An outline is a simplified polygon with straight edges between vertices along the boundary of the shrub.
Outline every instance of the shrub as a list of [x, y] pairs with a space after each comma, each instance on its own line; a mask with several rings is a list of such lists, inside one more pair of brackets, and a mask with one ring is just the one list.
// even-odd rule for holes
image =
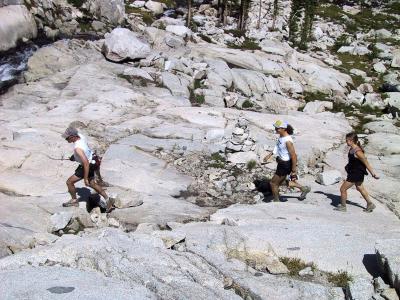
[[257, 163], [255, 160], [251, 160], [247, 162], [247, 169], [250, 171], [256, 167]]
[[327, 276], [328, 281], [334, 285], [335, 286], [345, 288], [352, 279], [351, 275], [346, 272], [348, 271], [340, 270], [336, 273], [328, 273], [328, 278]]
[[254, 105], [251, 101], [247, 100], [245, 100], [242, 105], [242, 108], [246, 109], [247, 108], [252, 108]]

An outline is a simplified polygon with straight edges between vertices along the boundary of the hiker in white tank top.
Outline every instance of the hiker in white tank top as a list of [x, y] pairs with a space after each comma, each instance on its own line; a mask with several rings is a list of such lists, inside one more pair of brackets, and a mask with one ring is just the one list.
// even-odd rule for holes
[[78, 133], [79, 139], [77, 139], [74, 143], [74, 155], [75, 161], [79, 162], [82, 166], [83, 163], [79, 155], [78, 155], [76, 150], [77, 148], [82, 149], [89, 163], [92, 163], [93, 152], [92, 151], [89, 147], [87, 143], [86, 138], [82, 135]]
[[79, 206], [75, 185], [75, 183], [83, 179], [86, 186], [92, 188], [103, 197], [100, 202], [100, 206], [104, 208], [107, 212], [111, 211], [114, 203], [114, 199], [108, 197], [108, 196], [100, 185], [96, 183], [95, 178], [96, 165], [93, 160], [93, 152], [89, 147], [85, 138], [83, 135], [79, 134], [77, 128], [69, 127], [62, 136], [69, 143], [74, 143], [74, 153], [71, 159], [78, 162], [80, 164], [73, 175], [69, 177], [66, 183], [71, 197], [71, 199], [63, 204], [64, 207], [75, 206]]
[[300, 185], [297, 181], [297, 156], [294, 147], [293, 138], [292, 140], [291, 134], [293, 134], [293, 127], [286, 122], [278, 120], [273, 124], [275, 131], [279, 136], [275, 148], [271, 154], [264, 158], [265, 163], [273, 154], [276, 158], [277, 162], [277, 168], [275, 174], [270, 182], [272, 193], [274, 197], [274, 201], [278, 202], [280, 201], [279, 194], [279, 186], [286, 180], [288, 186], [299, 189], [301, 191], [300, 200], [304, 200], [308, 192], [310, 192], [310, 187]]
[[293, 145], [293, 140], [291, 136], [289, 134], [288, 136], [280, 137], [279, 137], [276, 145], [273, 151], [274, 156], [279, 158], [284, 161], [288, 161], [291, 159], [290, 156], [287, 146], [287, 142], [291, 142]]

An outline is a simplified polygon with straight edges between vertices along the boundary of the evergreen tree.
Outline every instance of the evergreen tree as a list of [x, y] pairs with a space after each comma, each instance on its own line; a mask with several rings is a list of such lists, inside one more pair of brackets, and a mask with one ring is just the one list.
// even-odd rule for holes
[[274, 0], [273, 7], [273, 19], [272, 30], [275, 30], [275, 27], [276, 19], [279, 13], [279, 5], [278, 0]]

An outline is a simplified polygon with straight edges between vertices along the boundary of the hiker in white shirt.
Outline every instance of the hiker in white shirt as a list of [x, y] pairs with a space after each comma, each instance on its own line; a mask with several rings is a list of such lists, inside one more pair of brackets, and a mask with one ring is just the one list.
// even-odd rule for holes
[[288, 187], [298, 188], [301, 191], [300, 200], [304, 200], [308, 192], [310, 192], [310, 187], [300, 185], [297, 181], [297, 157], [294, 146], [293, 140], [291, 136], [293, 133], [293, 127], [286, 122], [278, 120], [273, 124], [275, 131], [279, 136], [276, 146], [271, 154], [264, 158], [265, 163], [273, 154], [276, 158], [277, 162], [277, 169], [270, 183], [273, 196], [274, 196], [274, 201], [278, 202], [280, 201], [279, 194], [279, 187], [287, 178], [289, 174]]
[[75, 206], [79, 206], [76, 193], [75, 183], [83, 179], [85, 186], [93, 188], [96, 192], [102, 196], [104, 201], [102, 205], [108, 213], [111, 209], [115, 201], [107, 195], [101, 186], [96, 183], [95, 178], [95, 172], [98, 167], [93, 159], [93, 152], [89, 147], [83, 135], [79, 134], [77, 128], [69, 127], [62, 136], [69, 143], [74, 143], [74, 153], [71, 160], [77, 161], [79, 165], [75, 171], [74, 175], [70, 176], [66, 182], [71, 198], [68, 202], [63, 203], [63, 207]]

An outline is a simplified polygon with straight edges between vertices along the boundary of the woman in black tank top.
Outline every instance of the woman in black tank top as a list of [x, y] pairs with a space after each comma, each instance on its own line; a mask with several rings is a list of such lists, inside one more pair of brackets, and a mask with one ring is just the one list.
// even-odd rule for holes
[[376, 205], [371, 202], [368, 192], [363, 185], [364, 176], [368, 174], [367, 169], [375, 179], [380, 179], [373, 170], [366, 157], [356, 134], [354, 133], [350, 133], [346, 135], [346, 144], [350, 147], [348, 155], [348, 163], [345, 168], [347, 173], [347, 179], [343, 183], [340, 189], [341, 197], [341, 204], [334, 210], [346, 211], [347, 191], [350, 188], [354, 185], [356, 185], [356, 188], [367, 202], [367, 207], [363, 210], [366, 212], [372, 212]]

